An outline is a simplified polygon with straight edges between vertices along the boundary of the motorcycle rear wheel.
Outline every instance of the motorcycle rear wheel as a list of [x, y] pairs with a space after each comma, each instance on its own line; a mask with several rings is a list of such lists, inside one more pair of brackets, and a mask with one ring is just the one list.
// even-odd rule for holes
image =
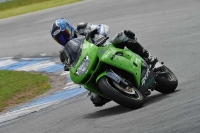
[[108, 97], [117, 103], [125, 107], [132, 109], [134, 109], [142, 107], [144, 100], [143, 96], [137, 88], [133, 87], [128, 89], [126, 88], [124, 88], [117, 83], [111, 79], [107, 77], [103, 77], [99, 80], [98, 85], [99, 89]]
[[177, 87], [178, 85], [178, 80], [175, 75], [170, 69], [165, 66], [163, 66], [165, 74], [161, 74], [156, 77], [156, 81], [158, 84], [158, 85], [155, 89], [156, 91], [166, 94], [173, 92]]

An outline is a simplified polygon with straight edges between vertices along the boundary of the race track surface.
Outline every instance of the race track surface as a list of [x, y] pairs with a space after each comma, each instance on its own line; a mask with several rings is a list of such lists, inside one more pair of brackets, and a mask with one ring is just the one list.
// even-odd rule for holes
[[80, 22], [103, 23], [109, 25], [111, 29], [110, 37], [114, 36], [116, 33], [125, 29], [130, 29], [135, 32], [136, 36], [141, 44], [154, 55], [158, 57], [159, 61], [163, 61], [176, 75], [179, 80], [179, 84], [177, 89], [174, 93], [166, 95], [157, 92], [153, 92], [150, 96], [145, 99], [144, 107], [134, 110], [130, 110], [119, 105], [113, 102], [108, 103], [104, 106], [99, 108], [94, 107], [85, 93], [77, 97], [67, 100], [34, 113], [0, 124], [0, 133], [123, 133], [175, 133], [199, 133], [200, 131], [200, 78], [200, 23], [200, 0], [119, 0], [84, 0], [84, 1], [50, 9], [0, 20], [0, 58], [9, 57], [18, 58], [47, 56], [56, 58], [61, 47], [54, 42], [49, 33], [49, 30], [53, 22], [58, 18], [63, 17], [68, 19], [74, 26]]

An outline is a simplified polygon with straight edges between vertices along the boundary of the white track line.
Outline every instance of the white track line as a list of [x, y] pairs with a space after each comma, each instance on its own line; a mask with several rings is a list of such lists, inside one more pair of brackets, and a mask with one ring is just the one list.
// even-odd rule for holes
[[81, 86], [77, 84], [72, 84], [74, 85], [64, 87], [63, 89], [66, 90], [77, 88], [79, 88]]
[[57, 64], [55, 62], [43, 61], [45, 62], [40, 62], [26, 66], [16, 69], [18, 71], [34, 71], [47, 67]]
[[7, 60], [0, 61], [0, 67], [1, 67], [13, 64], [19, 62], [11, 59], [9, 59]]
[[52, 102], [51, 102], [40, 104], [33, 106], [25, 108], [22, 108], [22, 109], [10, 112], [8, 112], [2, 115], [0, 115], [0, 123], [4, 123], [3, 122], [17, 118], [20, 116], [23, 116], [32, 112], [34, 112], [39, 111], [39, 110], [44, 108], [49, 107], [49, 106], [59, 102], [61, 101], [54, 101]]

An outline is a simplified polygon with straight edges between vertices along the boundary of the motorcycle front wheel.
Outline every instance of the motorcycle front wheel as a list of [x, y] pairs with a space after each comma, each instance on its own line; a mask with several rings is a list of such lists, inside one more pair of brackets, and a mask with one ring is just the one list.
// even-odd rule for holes
[[107, 77], [103, 77], [99, 80], [98, 85], [99, 89], [109, 98], [116, 102], [117, 103], [125, 107], [132, 109], [134, 109], [142, 107], [144, 100], [143, 96], [137, 88], [133, 87], [123, 87], [111, 79]]
[[163, 71], [156, 77], [156, 81], [158, 85], [157, 86], [155, 89], [156, 90], [159, 92], [166, 94], [169, 93], [173, 92], [177, 87], [178, 85], [178, 80], [175, 75], [170, 69], [165, 66], [163, 66]]

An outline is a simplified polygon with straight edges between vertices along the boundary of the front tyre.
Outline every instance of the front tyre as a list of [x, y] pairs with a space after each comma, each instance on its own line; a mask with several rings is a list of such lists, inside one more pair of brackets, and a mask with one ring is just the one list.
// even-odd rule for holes
[[156, 77], [156, 81], [158, 85], [155, 89], [156, 90], [160, 92], [165, 94], [173, 92], [177, 87], [178, 83], [178, 80], [174, 74], [170, 69], [165, 66], [163, 66], [163, 71]]
[[133, 87], [128, 87], [124, 88], [117, 83], [111, 79], [107, 77], [103, 77], [99, 80], [98, 85], [99, 89], [108, 97], [117, 103], [123, 106], [131, 109], [135, 109], [141, 107], [143, 107], [142, 106], [144, 102], [143, 96], [137, 88]]

